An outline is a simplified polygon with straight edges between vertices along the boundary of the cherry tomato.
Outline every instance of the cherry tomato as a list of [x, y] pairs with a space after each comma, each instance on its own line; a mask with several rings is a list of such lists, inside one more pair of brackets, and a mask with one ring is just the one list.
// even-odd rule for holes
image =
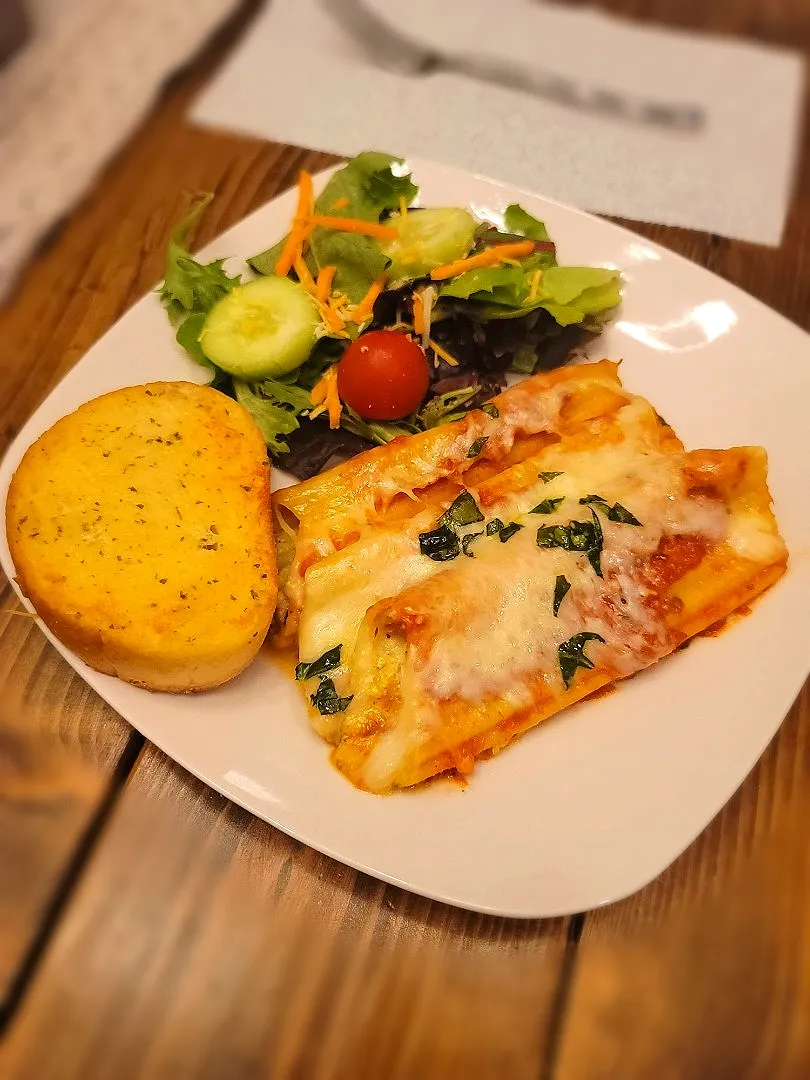
[[402, 333], [389, 330], [378, 330], [364, 333], [346, 349], [338, 365], [338, 391], [340, 398], [363, 418], [379, 420], [396, 420], [411, 414], [421, 405], [429, 386], [429, 370], [424, 351], [413, 340]]

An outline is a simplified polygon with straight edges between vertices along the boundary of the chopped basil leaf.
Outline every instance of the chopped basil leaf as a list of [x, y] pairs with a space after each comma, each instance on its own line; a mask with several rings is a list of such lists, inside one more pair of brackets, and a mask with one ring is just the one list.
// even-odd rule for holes
[[590, 495], [579, 500], [580, 504], [586, 505], [593, 504], [598, 509], [605, 513], [608, 519], [613, 522], [632, 525], [640, 527], [642, 523], [628, 510], [621, 504], [617, 502], [611, 506], [603, 497], [596, 495]]
[[484, 520], [484, 516], [480, 511], [473, 496], [468, 491], [464, 490], [457, 497], [440, 518], [438, 522], [438, 526], [463, 526], [473, 524]]
[[560, 525], [542, 526], [537, 530], [536, 542], [539, 547], [544, 548], [560, 547], [566, 550], [574, 550], [571, 539], [568, 526]]
[[563, 574], [556, 577], [553, 601], [553, 613], [556, 618], [561, 604], [571, 587], [570, 583]]
[[302, 681], [325, 673], [339, 666], [342, 644], [327, 651], [312, 663], [299, 663], [295, 669], [295, 676], [296, 680]]
[[442, 525], [434, 530], [420, 534], [419, 539], [420, 550], [422, 554], [438, 562], [451, 560], [459, 555], [460, 547], [458, 536], [448, 525]]
[[489, 440], [489, 436], [484, 436], [477, 439], [470, 445], [467, 456], [471, 458], [476, 457], [480, 454], [486, 444]]
[[470, 492], [463, 490], [439, 519], [437, 528], [419, 535], [420, 552], [435, 561], [447, 561], [458, 556], [462, 549], [455, 529], [482, 521], [484, 517]]
[[547, 471], [545, 472], [541, 472], [537, 475], [544, 483], [548, 483], [554, 479], [562, 475], [562, 472], [556, 471]]
[[499, 532], [499, 538], [502, 543], [506, 542], [518, 531], [525, 527], [523, 525], [513, 521], [513, 522], [503, 526]]
[[592, 509], [593, 522], [572, 521], [567, 525], [541, 526], [537, 532], [536, 541], [538, 546], [542, 548], [560, 547], [564, 550], [585, 554], [598, 576], [602, 576], [600, 557], [603, 543], [603, 534], [597, 517]]
[[544, 499], [528, 512], [535, 514], [540, 514], [547, 515], [555, 512], [564, 501], [564, 497]]
[[333, 680], [323, 676], [317, 690], [309, 699], [322, 715], [332, 715], [345, 711], [352, 700], [353, 695], [342, 697], [338, 696]]
[[461, 540], [461, 549], [463, 554], [468, 557], [473, 558], [475, 557], [475, 553], [469, 550], [470, 546], [474, 540], [483, 535], [483, 530], [470, 533], [464, 535]]
[[480, 408], [488, 415], [493, 418], [499, 418], [500, 414], [498, 408], [492, 403], [486, 403]]
[[503, 522], [498, 518], [495, 518], [487, 523], [485, 531], [487, 536], [491, 536], [501, 531], [504, 526]]
[[640, 527], [642, 523], [628, 510], [623, 506], [617, 502], [608, 511], [608, 519], [614, 522], [622, 523]]
[[601, 553], [603, 546], [603, 535], [600, 523], [598, 517], [592, 507], [593, 526], [595, 538], [595, 544], [587, 551], [587, 557], [593, 569], [599, 577], [603, 576], [601, 568]]
[[575, 635], [558, 647], [558, 656], [561, 673], [566, 689], [570, 688], [575, 672], [579, 667], [588, 670], [593, 669], [595, 663], [584, 654], [584, 646], [589, 641], [594, 640], [604, 643], [605, 639], [595, 632], [583, 632]]

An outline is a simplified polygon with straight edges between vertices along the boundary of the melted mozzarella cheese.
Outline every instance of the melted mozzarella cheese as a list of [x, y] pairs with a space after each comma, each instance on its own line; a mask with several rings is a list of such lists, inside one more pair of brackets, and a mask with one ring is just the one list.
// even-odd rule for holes
[[785, 553], [785, 546], [780, 536], [774, 532], [771, 522], [763, 514], [753, 511], [739, 511], [733, 517], [727, 541], [736, 554], [743, 558], [759, 563], [767, 563], [781, 559]]
[[348, 662], [356, 642], [358, 630], [366, 613], [374, 604], [430, 577], [439, 569], [440, 565], [422, 555], [413, 525], [408, 531], [380, 530], [314, 564], [305, 574], [305, 594], [299, 628], [299, 655], [310, 662], [339, 643], [344, 647], [343, 657]]
[[[560, 687], [558, 647], [577, 633], [598, 633], [606, 643], [590, 642], [586, 651], [591, 659], [621, 674], [653, 662], [672, 648], [673, 640], [663, 616], [651, 604], [638, 566], [657, 549], [663, 536], [692, 535], [716, 542], [726, 534], [729, 516], [723, 506], [684, 494], [680, 455], [648, 460], [642, 474], [632, 468], [632, 457], [621, 447], [613, 466], [625, 459], [628, 468], [608, 478], [603, 462], [599, 472], [590, 469], [589, 479], [599, 478], [605, 489], [595, 491], [610, 502], [621, 501], [642, 523], [640, 527], [609, 521], [598, 512], [603, 535], [600, 578], [582, 554], [536, 547], [536, 526], [591, 519], [590, 507], [569, 496], [554, 515], [525, 515], [519, 519], [527, 527], [508, 541], [505, 553], [495, 537], [478, 547], [481, 561], [460, 571], [454, 584], [454, 603], [467, 603], [471, 618], [462, 632], [444, 633], [441, 616], [435, 620], [436, 638], [422, 672], [424, 688], [438, 700], [455, 696], [472, 703], [504, 692], [537, 673]], [[583, 492], [581, 477], [576, 477], [576, 463], [569, 460], [569, 471], [544, 487]], [[563, 575], [572, 584], [555, 618], [552, 610], [556, 576]]]
[[[418, 533], [435, 527], [437, 515], [428, 512], [411, 519], [404, 527], [368, 529], [358, 541], [338, 551], [324, 538], [313, 540], [322, 559], [309, 567], [293, 595], [300, 608], [299, 655], [309, 662], [337, 644], [343, 644], [346, 656], [353, 651], [358, 629], [366, 611], [378, 601], [397, 595], [409, 586], [424, 581], [449, 568], [447, 563], [435, 562], [419, 553]], [[634, 404], [622, 410], [621, 422], [627, 424], [627, 438], [594, 454], [592, 449], [578, 452], [553, 449], [542, 456], [543, 469], [564, 469], [561, 475], [545, 485], [538, 476], [536, 484], [520, 492], [507, 491], [488, 506], [487, 517], [525, 520], [530, 527], [589, 516], [587, 508], [578, 506], [578, 497], [595, 492], [613, 497], [616, 490], [631, 501], [630, 510], [642, 501], [632, 498], [636, 488], [645, 484], [633, 467], [639, 462], [640, 444], [633, 423], [639, 407]], [[564, 496], [567, 501], [558, 514], [548, 517], [534, 517], [527, 514], [541, 499]], [[662, 454], [648, 460], [648, 468], [666, 469], [669, 477], [674, 467], [671, 460]], [[475, 532], [484, 528], [481, 522], [460, 531]], [[477, 554], [485, 542], [483, 538], [476, 541], [472, 551]], [[471, 493], [477, 497], [479, 492], [471, 487]]]

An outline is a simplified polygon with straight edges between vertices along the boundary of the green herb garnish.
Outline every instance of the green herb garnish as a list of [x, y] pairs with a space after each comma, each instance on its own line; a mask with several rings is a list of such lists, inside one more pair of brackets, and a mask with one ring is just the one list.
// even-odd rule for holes
[[564, 474], [559, 471], [544, 471], [546, 472], [541, 472], [537, 475], [545, 484], [560, 476]]
[[589, 641], [594, 640], [604, 643], [605, 639], [595, 632], [583, 632], [575, 635], [558, 647], [558, 655], [560, 670], [566, 689], [570, 688], [571, 683], [578, 667], [589, 670], [594, 668], [594, 662], [587, 657], [584, 652], [584, 646]]
[[495, 518], [487, 523], [485, 530], [487, 536], [491, 536], [501, 531], [504, 527], [504, 523], [498, 518]]
[[463, 490], [440, 517], [438, 522], [439, 526], [463, 526], [477, 523], [484, 520], [484, 516], [479, 509], [473, 496], [468, 491]]
[[303, 662], [298, 664], [295, 669], [295, 676], [296, 680], [302, 681], [325, 673], [339, 666], [342, 647], [340, 644], [327, 651], [314, 661], [307, 663]]
[[483, 535], [483, 530], [470, 533], [464, 535], [461, 540], [461, 549], [463, 554], [468, 557], [473, 558], [475, 557], [475, 553], [469, 550], [473, 541]]
[[542, 548], [551, 548], [558, 547], [568, 551], [585, 554], [598, 576], [602, 577], [601, 562], [601, 554], [603, 543], [603, 535], [596, 513], [592, 510], [593, 522], [572, 521], [565, 525], [542, 526], [538, 529], [536, 540], [538, 546]]
[[561, 604], [571, 587], [570, 583], [563, 574], [556, 577], [553, 601], [553, 613], [556, 618]]
[[641, 527], [642, 523], [628, 510], [618, 502], [609, 508], [607, 516], [610, 521]]
[[435, 561], [439, 562], [451, 560], [459, 555], [460, 549], [459, 539], [455, 531], [447, 525], [442, 525], [437, 528], [419, 535], [420, 552]]
[[502, 527], [499, 532], [499, 538], [502, 543], [507, 542], [514, 534], [525, 527], [522, 525], [514, 521]]
[[316, 692], [309, 697], [312, 703], [322, 715], [332, 715], [345, 711], [352, 700], [353, 696], [340, 697], [337, 693], [333, 680], [327, 677], [323, 677]]
[[484, 412], [492, 418], [499, 418], [500, 414], [498, 408], [492, 403], [486, 403], [481, 406], [483, 412]]
[[[435, 529], [419, 535], [420, 552], [435, 561], [447, 561], [457, 557], [462, 549], [456, 529], [482, 521], [484, 517], [470, 492], [463, 490], [441, 516]], [[464, 554], [470, 554], [465, 550]]]
[[579, 500], [580, 504], [587, 505], [593, 505], [599, 510], [604, 512], [609, 521], [641, 527], [642, 523], [628, 510], [621, 504], [617, 502], [611, 506], [603, 497], [596, 495], [589, 495]]
[[554, 513], [564, 501], [564, 497], [544, 499], [528, 512], [532, 514], [541, 514], [546, 515]]
[[482, 436], [477, 439], [470, 445], [467, 456], [470, 458], [477, 457], [482, 451], [484, 447], [489, 440], [489, 436]]

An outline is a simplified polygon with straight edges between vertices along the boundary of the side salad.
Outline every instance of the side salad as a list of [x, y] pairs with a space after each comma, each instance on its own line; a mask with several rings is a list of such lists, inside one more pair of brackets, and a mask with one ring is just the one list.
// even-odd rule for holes
[[529, 374], [564, 364], [585, 340], [599, 332], [621, 299], [621, 274], [605, 268], [561, 266], [545, 225], [515, 203], [507, 207], [499, 227], [459, 207], [416, 207], [419, 190], [401, 158], [370, 150], [356, 156], [334, 174], [317, 197], [309, 173], [300, 174], [296, 210], [288, 233], [269, 249], [248, 259], [249, 278], [227, 274], [223, 259], [201, 264], [188, 250], [189, 238], [212, 196], [199, 197], [171, 235], [160, 296], [180, 344], [194, 361], [211, 370], [212, 385], [236, 399], [253, 414], [276, 464], [304, 480], [333, 460], [453, 420], [484, 403], [505, 385], [508, 371]]

